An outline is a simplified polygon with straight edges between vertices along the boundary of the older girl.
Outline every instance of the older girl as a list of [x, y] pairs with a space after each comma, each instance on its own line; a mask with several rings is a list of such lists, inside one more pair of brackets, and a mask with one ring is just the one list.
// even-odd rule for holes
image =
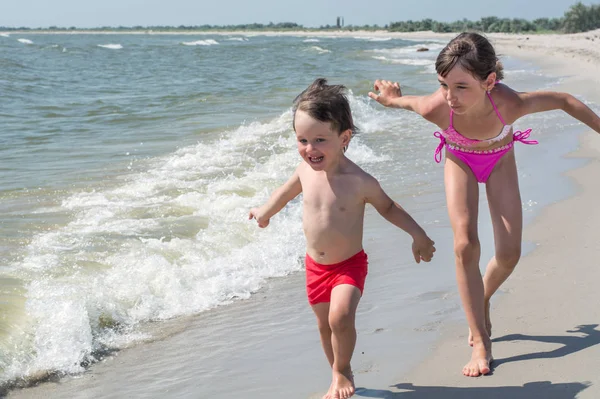
[[[478, 33], [462, 33], [448, 43], [437, 57], [436, 66], [440, 88], [428, 96], [402, 96], [399, 83], [382, 80], [375, 81], [374, 88], [377, 93], [370, 92], [369, 96], [383, 105], [413, 111], [440, 127], [441, 131], [434, 134], [440, 141], [435, 153], [435, 160], [440, 163], [445, 148], [445, 186], [449, 216], [453, 231], [457, 284], [470, 329], [469, 344], [473, 347], [471, 360], [462, 368], [464, 376], [476, 376], [489, 373], [492, 359], [489, 308], [490, 298], [513, 271], [521, 255], [522, 225], [522, 211], [514, 149], [515, 143], [538, 144], [533, 140], [528, 140], [531, 129], [515, 132], [512, 126], [515, 121], [528, 114], [561, 109], [600, 133], [600, 118], [583, 103], [567, 93], [542, 91], [536, 92], [518, 92], [502, 83], [503, 69], [490, 42]], [[482, 279], [479, 268], [480, 250], [477, 227], [479, 194], [478, 183], [485, 183], [493, 227], [495, 244], [495, 255], [490, 261]]]

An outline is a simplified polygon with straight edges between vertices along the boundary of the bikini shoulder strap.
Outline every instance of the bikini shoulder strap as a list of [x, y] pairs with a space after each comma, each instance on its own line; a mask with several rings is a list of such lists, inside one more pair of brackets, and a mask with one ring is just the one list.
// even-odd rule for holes
[[504, 120], [499, 112], [497, 107], [493, 100], [491, 95], [490, 93], [486, 91], [486, 93], [494, 109], [496, 114], [503, 125], [507, 125], [506, 124], [504, 121]]

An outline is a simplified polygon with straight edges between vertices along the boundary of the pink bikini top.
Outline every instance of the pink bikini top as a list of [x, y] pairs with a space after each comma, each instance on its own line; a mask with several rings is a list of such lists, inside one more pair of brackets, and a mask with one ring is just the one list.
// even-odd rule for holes
[[451, 108], [450, 115], [450, 126], [445, 130], [440, 134], [448, 141], [463, 147], [470, 147], [481, 144], [485, 144], [489, 145], [502, 140], [509, 134], [512, 128], [512, 125], [506, 125], [493, 100], [489, 92], [486, 93], [499, 119], [503, 123], [503, 128], [499, 135], [490, 139], [483, 140], [471, 139], [464, 136], [454, 129], [453, 120], [454, 111]]
[[[457, 131], [453, 125], [453, 118], [454, 112], [451, 108], [450, 115], [450, 123], [449, 127], [441, 132], [435, 132], [434, 136], [440, 139], [440, 143], [435, 152], [434, 158], [437, 163], [441, 162], [442, 152], [444, 145], [447, 145], [447, 141], [458, 146], [467, 148], [482, 144], [492, 145], [494, 143], [502, 140], [509, 135], [512, 130], [512, 125], [506, 125], [489, 92], [486, 93], [499, 119], [503, 123], [503, 128], [499, 135], [490, 139], [483, 140], [471, 139], [464, 136]], [[529, 137], [532, 129], [526, 129], [528, 130], [514, 132], [513, 137], [513, 141], [523, 142], [525, 144], [538, 144], [537, 140], [527, 140]], [[480, 151], [476, 150], [469, 150], [470, 152], [479, 153], [488, 153], [488, 150], [484, 150]]]

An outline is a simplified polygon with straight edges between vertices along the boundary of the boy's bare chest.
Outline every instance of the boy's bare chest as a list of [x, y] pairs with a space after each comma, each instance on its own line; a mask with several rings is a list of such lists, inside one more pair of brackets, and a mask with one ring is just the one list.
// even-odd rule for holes
[[349, 182], [336, 182], [332, 184], [326, 184], [322, 182], [315, 181], [307, 185], [303, 184], [303, 200], [305, 206], [316, 211], [337, 212], [351, 212], [356, 210], [361, 204], [358, 188]]

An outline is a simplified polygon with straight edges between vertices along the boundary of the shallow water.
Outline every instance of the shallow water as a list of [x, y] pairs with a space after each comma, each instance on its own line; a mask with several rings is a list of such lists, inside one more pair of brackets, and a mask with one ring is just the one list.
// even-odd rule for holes
[[[408, 238], [369, 208], [365, 224], [365, 245], [371, 264], [365, 296], [359, 309], [359, 331], [368, 347], [373, 331], [384, 331], [375, 338], [402, 343], [406, 366], [435, 338], [436, 326], [449, 318], [462, 318], [454, 284], [451, 235], [446, 214], [441, 166], [433, 163], [434, 127], [411, 113], [381, 108], [366, 96], [374, 79], [384, 77], [402, 82], [405, 94], [427, 93], [437, 88], [432, 64], [442, 41], [369, 40], [361, 38], [134, 35], [14, 35], [0, 38], [0, 86], [5, 94], [0, 151], [0, 229], [4, 240], [0, 247], [0, 384], [52, 374], [78, 376], [97, 360], [105, 359], [90, 370], [115, 378], [108, 391], [151, 396], [168, 381], [178, 393], [172, 397], [226, 397], [237, 374], [237, 387], [252, 397], [274, 397], [285, 384], [297, 384], [310, 395], [327, 366], [312, 369], [315, 352], [302, 353], [304, 345], [318, 346], [314, 322], [303, 295], [301, 258], [304, 251], [299, 200], [294, 201], [263, 231], [246, 220], [248, 208], [259, 204], [288, 177], [299, 161], [291, 127], [290, 101], [317, 76], [345, 84], [360, 133], [351, 143], [348, 156], [380, 180], [384, 189], [414, 215], [434, 237], [439, 255], [431, 264], [415, 266], [411, 261]], [[559, 173], [582, 161], [558, 158], [576, 147], [580, 126], [557, 112], [519, 120], [516, 128], [534, 127], [533, 137], [542, 143], [538, 146], [516, 145], [526, 222], [544, 205], [567, 196], [572, 187]], [[506, 82], [522, 91], [552, 86], [558, 79], [542, 75], [534, 65], [505, 58]], [[491, 230], [482, 189], [481, 230], [484, 260], [491, 256]], [[88, 377], [64, 386], [83, 397], [95, 388]], [[265, 378], [275, 371], [283, 373], [273, 388]], [[363, 369], [373, 368], [368, 357], [358, 361]], [[278, 293], [277, 300], [261, 298], [266, 292]], [[114, 358], [104, 355], [135, 347]], [[415, 52], [419, 46], [428, 46], [430, 52]], [[144, 360], [136, 370], [134, 355]]]

